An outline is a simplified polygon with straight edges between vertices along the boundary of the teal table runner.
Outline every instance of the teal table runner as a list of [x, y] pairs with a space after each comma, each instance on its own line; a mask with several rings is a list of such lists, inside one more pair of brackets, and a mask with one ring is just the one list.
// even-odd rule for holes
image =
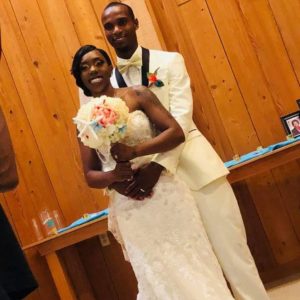
[[81, 218], [73, 222], [73, 223], [66, 227], [62, 228], [58, 230], [58, 233], [61, 233], [78, 226], [89, 222], [93, 220], [97, 219], [101, 217], [109, 215], [108, 214], [108, 209], [105, 209], [99, 212], [88, 214], [86, 214]]
[[254, 158], [265, 154], [269, 152], [271, 152], [275, 150], [290, 144], [300, 141], [300, 136], [297, 137], [286, 141], [280, 142], [276, 144], [271, 145], [265, 148], [260, 149], [246, 154], [239, 157], [239, 160], [234, 160], [228, 161], [224, 163], [227, 168], [234, 166]]

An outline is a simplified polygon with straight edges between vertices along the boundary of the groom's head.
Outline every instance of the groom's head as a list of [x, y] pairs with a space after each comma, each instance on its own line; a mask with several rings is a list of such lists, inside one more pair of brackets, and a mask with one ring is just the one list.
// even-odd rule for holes
[[120, 2], [110, 2], [104, 9], [101, 19], [104, 29], [106, 37], [109, 42], [116, 51], [117, 53], [126, 51], [135, 50], [138, 45], [136, 31], [138, 29], [139, 23], [132, 10], [130, 6]]

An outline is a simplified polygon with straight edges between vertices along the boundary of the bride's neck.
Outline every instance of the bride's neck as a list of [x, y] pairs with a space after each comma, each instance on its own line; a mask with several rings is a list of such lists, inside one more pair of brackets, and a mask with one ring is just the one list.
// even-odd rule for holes
[[99, 97], [103, 95], [111, 97], [114, 97], [116, 92], [116, 89], [114, 88], [110, 85], [108, 86], [103, 90], [101, 92], [93, 93], [93, 95], [91, 96], [95, 97]]

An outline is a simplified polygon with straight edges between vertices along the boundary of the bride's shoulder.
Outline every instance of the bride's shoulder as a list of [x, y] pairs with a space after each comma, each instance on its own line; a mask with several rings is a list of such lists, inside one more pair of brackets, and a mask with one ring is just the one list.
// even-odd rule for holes
[[153, 96], [153, 94], [147, 87], [140, 85], [136, 85], [138, 86], [133, 86], [129, 88], [129, 91], [127, 95], [128, 97], [136, 99], [136, 101], [140, 102], [141, 101], [148, 99], [148, 98]]
[[148, 89], [148, 88], [142, 85], [138, 85], [134, 86], [131, 86], [131, 91], [137, 95], [138, 96], [143, 93], [145, 93]]
[[130, 107], [134, 107], [133, 111], [134, 110], [137, 109], [143, 110], [146, 106], [158, 101], [159, 102], [156, 98], [156, 97], [147, 87], [143, 86], [133, 86], [129, 88], [127, 93], [125, 98], [124, 96], [124, 100], [128, 103], [126, 104], [130, 104]]
[[132, 92], [134, 95], [143, 99], [151, 97], [153, 97], [154, 94], [153, 93], [150, 89], [146, 87], [141, 85], [136, 85], [138, 86], [133, 86], [131, 87], [132, 91]]

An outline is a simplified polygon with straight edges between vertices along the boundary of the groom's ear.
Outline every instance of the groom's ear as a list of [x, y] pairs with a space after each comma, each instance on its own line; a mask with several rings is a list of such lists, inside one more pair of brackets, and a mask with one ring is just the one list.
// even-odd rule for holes
[[135, 29], [138, 29], [139, 27], [139, 22], [137, 18], [134, 19]]

